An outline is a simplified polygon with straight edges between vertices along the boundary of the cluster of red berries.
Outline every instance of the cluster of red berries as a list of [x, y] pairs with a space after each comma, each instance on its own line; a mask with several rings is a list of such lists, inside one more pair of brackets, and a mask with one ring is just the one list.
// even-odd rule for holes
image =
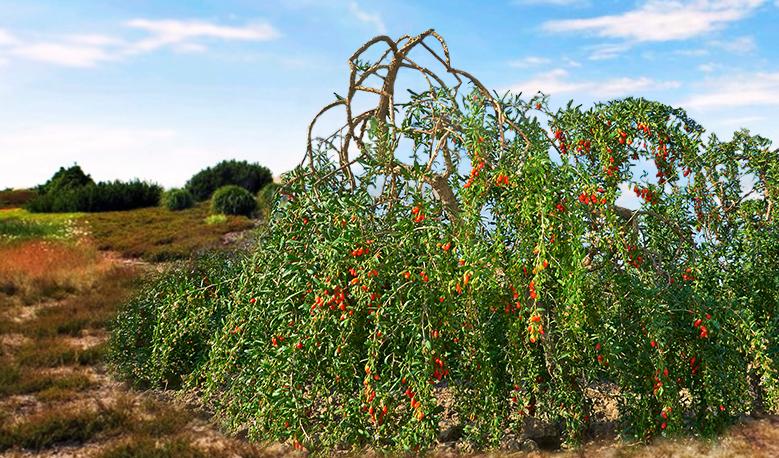
[[560, 149], [561, 153], [566, 154], [568, 153], [567, 149], [565, 133], [561, 130], [559, 129], [555, 131], [555, 139], [559, 141], [560, 145]]
[[444, 367], [444, 363], [441, 359], [437, 357], [434, 361], [434, 366], [435, 368], [433, 372], [433, 378], [439, 381], [444, 377], [449, 374], [449, 370]]
[[628, 264], [636, 268], [638, 268], [642, 265], [644, 260], [642, 256], [638, 254], [638, 250], [636, 246], [631, 245], [627, 247], [628, 253]]
[[601, 364], [605, 366], [608, 366], [608, 361], [605, 360], [604, 356], [600, 352], [602, 347], [600, 343], [596, 343], [595, 348], [596, 352], [598, 352], [596, 358], [599, 364]]
[[[578, 199], [582, 204], [587, 205], [598, 205], [596, 204], [605, 205], [608, 200], [604, 197], [600, 197], [595, 193], [591, 193], [583, 192], [579, 195]], [[597, 188], [599, 193], [604, 193], [605, 189], [601, 188]]]
[[[604, 172], [608, 175], [606, 176], [613, 177], [615, 173], [615, 172], [619, 170], [619, 166], [615, 165], [615, 160], [613, 156], [609, 156], [609, 164], [608, 166], [604, 166]], [[611, 152], [610, 148], [608, 152]]]
[[421, 223], [425, 218], [424, 212], [420, 206], [417, 206], [413, 207], [411, 212], [414, 216], [413, 221], [415, 223]]
[[464, 188], [469, 188], [473, 183], [485, 166], [485, 163], [486, 162], [482, 161], [478, 163], [477, 164], [471, 171], [468, 179], [464, 186]]
[[[708, 329], [701, 318], [697, 318], [693, 323], [693, 327], [699, 330], [699, 336], [702, 340], [708, 337]], [[706, 321], [711, 319], [711, 315], [707, 313], [705, 316]]]
[[577, 152], [581, 154], [589, 154], [591, 150], [591, 141], [582, 139], [578, 141], [576, 148]]
[[646, 203], [653, 204], [658, 202], [657, 196], [650, 189], [646, 188], [642, 188], [637, 185], [634, 185], [634, 192], [636, 196], [644, 200]]
[[499, 186], [509, 186], [509, 178], [507, 175], [501, 173], [501, 174], [497, 175], [496, 180], [496, 185]]
[[529, 340], [531, 343], [535, 343], [540, 336], [544, 334], [544, 330], [543, 325], [541, 322], [541, 317], [538, 315], [532, 315], [529, 320], [530, 323], [528, 327], [528, 331], [530, 335]]

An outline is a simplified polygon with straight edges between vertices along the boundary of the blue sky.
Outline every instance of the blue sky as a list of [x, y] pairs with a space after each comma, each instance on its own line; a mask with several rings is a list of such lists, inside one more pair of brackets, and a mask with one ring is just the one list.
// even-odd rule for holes
[[313, 115], [347, 85], [347, 57], [366, 40], [382, 32], [394, 36], [435, 28], [448, 41], [455, 66], [469, 70], [492, 89], [550, 93], [558, 105], [572, 99], [583, 104], [637, 94], [685, 108], [709, 130], [725, 137], [741, 126], [779, 141], [779, 0], [610, 1], [580, 0], [428, 1], [195, 0], [189, 1], [113, 0], [0, 0], [0, 188], [32, 186], [46, 180], [59, 166], [78, 162], [97, 179], [140, 178], [178, 187], [197, 170], [226, 158], [246, 159], [267, 165], [277, 174], [290, 169], [302, 159], [307, 124]]

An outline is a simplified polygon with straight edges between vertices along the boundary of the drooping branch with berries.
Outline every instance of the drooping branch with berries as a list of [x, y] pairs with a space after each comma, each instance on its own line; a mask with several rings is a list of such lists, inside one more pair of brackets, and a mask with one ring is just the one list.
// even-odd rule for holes
[[[491, 94], [474, 76], [453, 66], [446, 43], [432, 29], [416, 36], [373, 38], [350, 57], [347, 92], [315, 115], [308, 132], [308, 148], [302, 165], [286, 176], [282, 192], [256, 253], [218, 303], [221, 316], [197, 368], [183, 376], [203, 392], [232, 425], [261, 440], [280, 440], [318, 451], [353, 444], [408, 451], [434, 445], [442, 422], [455, 423], [463, 441], [473, 447], [499, 447], [509, 435], [531, 435], [532, 425], [543, 424], [573, 444], [586, 438], [597, 416], [592, 392], [616, 393], [622, 435], [644, 440], [657, 435], [691, 432], [714, 434], [740, 415], [779, 408], [779, 233], [775, 212], [779, 174], [779, 154], [766, 139], [740, 130], [729, 142], [710, 136], [681, 109], [638, 98], [551, 110], [547, 97]], [[314, 135], [319, 122], [338, 108], [346, 114], [343, 127], [321, 138]]]

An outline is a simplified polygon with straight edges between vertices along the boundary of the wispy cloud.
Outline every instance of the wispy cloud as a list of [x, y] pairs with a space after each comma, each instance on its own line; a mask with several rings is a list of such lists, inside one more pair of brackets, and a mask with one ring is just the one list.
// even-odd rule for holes
[[675, 0], [648, 0], [637, 8], [621, 14], [603, 16], [581, 19], [554, 20], [545, 22], [541, 27], [546, 31], [554, 33], [583, 32], [606, 38], [616, 38], [634, 42], [648, 42], [684, 40], [705, 34], [747, 17], [767, 0], [697, 0], [686, 2]]
[[97, 34], [78, 34], [66, 35], [41, 41], [26, 41], [0, 29], [0, 46], [5, 45], [7, 57], [71, 67], [93, 67], [103, 62], [120, 60], [129, 56], [156, 51], [165, 48], [169, 48], [177, 52], [188, 53], [206, 51], [209, 40], [235, 41], [266, 41], [276, 39], [280, 34], [274, 27], [267, 23], [261, 22], [238, 26], [227, 26], [199, 20], [162, 20], [134, 19], [124, 24], [126, 28], [143, 31], [144, 36], [133, 39], [122, 37]]
[[16, 43], [17, 41], [15, 37], [9, 32], [3, 29], [0, 29], [0, 46], [11, 45]]
[[710, 73], [714, 71], [718, 68], [718, 65], [714, 63], [704, 63], [706, 64], [701, 64], [697, 66], [697, 69], [702, 72], [706, 73]]
[[711, 46], [736, 54], [747, 54], [757, 50], [757, 45], [753, 36], [742, 36], [726, 40], [715, 40], [710, 42]]
[[563, 69], [556, 69], [549, 72], [540, 74], [529, 80], [512, 85], [509, 89], [515, 92], [522, 92], [526, 94], [531, 94], [541, 91], [549, 95], [569, 94], [574, 93], [606, 98], [633, 95], [644, 92], [672, 89], [680, 87], [680, 83], [676, 81], [657, 81], [647, 77], [640, 77], [636, 78], [624, 77], [612, 78], [599, 81], [592, 81], [571, 79], [569, 72]]
[[756, 73], [752, 74], [746, 73], [724, 77], [706, 82], [704, 90], [689, 97], [682, 105], [697, 109], [716, 108], [728, 108], [748, 106], [779, 106], [779, 72], [773, 73]]
[[528, 56], [526, 57], [512, 60], [508, 62], [508, 66], [515, 68], [526, 68], [533, 67], [550, 63], [552, 61], [547, 58], [535, 56]]
[[150, 35], [128, 46], [128, 52], [133, 53], [149, 52], [165, 47], [190, 51], [194, 49], [205, 49], [205, 45], [197, 42], [201, 39], [217, 39], [229, 41], [270, 41], [281, 35], [274, 27], [267, 23], [256, 23], [243, 26], [225, 26], [197, 20], [184, 21], [180, 20], [161, 20], [135, 19], [125, 23], [128, 27], [145, 31]]
[[387, 32], [385, 24], [380, 14], [368, 12], [362, 9], [356, 1], [349, 2], [349, 12], [359, 21], [369, 25], [376, 29], [377, 32], [383, 34]]
[[609, 60], [618, 57], [629, 50], [630, 46], [626, 44], [602, 44], [588, 48], [591, 52], [589, 56], [589, 60]]
[[50, 42], [27, 44], [14, 47], [9, 53], [13, 56], [29, 60], [54, 64], [63, 66], [76, 67], [92, 67], [99, 63], [113, 59], [112, 55], [107, 52], [107, 50], [101, 47], [62, 43]]

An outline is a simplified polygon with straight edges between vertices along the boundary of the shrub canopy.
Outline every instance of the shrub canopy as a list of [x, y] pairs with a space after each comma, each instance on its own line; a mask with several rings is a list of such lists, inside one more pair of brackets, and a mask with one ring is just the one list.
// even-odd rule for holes
[[217, 189], [227, 185], [235, 185], [247, 189], [250, 193], [255, 194], [267, 184], [272, 182], [273, 178], [270, 170], [256, 163], [250, 163], [246, 161], [227, 160], [219, 163], [213, 167], [207, 168], [197, 173], [187, 182], [186, 187], [198, 201], [208, 200]]
[[68, 168], [61, 167], [46, 183], [37, 188], [39, 194], [45, 194], [75, 189], [83, 187], [95, 183], [90, 175], [85, 174], [79, 165], [75, 164]]
[[157, 185], [135, 180], [128, 182], [113, 181], [109, 182], [90, 183], [80, 186], [73, 185], [48, 187], [44, 185], [43, 189], [51, 189], [38, 195], [26, 204], [26, 208], [32, 212], [46, 213], [59, 212], [96, 212], [129, 210], [138, 208], [155, 206], [159, 204], [162, 188]]
[[242, 187], [233, 185], [229, 185], [220, 188], [213, 194], [211, 204], [213, 213], [229, 215], [239, 215], [250, 216], [256, 208], [257, 204], [255, 198], [249, 191]]
[[162, 195], [162, 204], [168, 209], [172, 211], [178, 211], [194, 207], [195, 202], [194, 198], [188, 190], [184, 189], [170, 189]]
[[[204, 342], [188, 366], [170, 367], [160, 358], [125, 356], [120, 365], [161, 364], [141, 379], [156, 385], [175, 375], [200, 391], [235, 428], [248, 428], [251, 438], [287, 441], [317, 450], [356, 443], [410, 451], [434, 443], [443, 418], [461, 424], [464, 441], [479, 446], [498, 446], [509, 431], [516, 435], [539, 422], [557, 429], [566, 441], [578, 442], [594, 421], [592, 391], [607, 388], [616, 393], [622, 433], [639, 439], [682, 432], [715, 433], [742, 414], [779, 408], [779, 229], [775, 213], [779, 191], [779, 154], [766, 139], [740, 130], [728, 142], [710, 135], [681, 109], [636, 98], [550, 110], [544, 95], [494, 97], [473, 76], [450, 65], [446, 45], [432, 30], [416, 37], [376, 37], [353, 56], [349, 94], [325, 108], [347, 107], [346, 128], [311, 145], [305, 163], [285, 177], [283, 195], [252, 258], [235, 273], [215, 282], [211, 275], [162, 299], [148, 335], [165, 336], [148, 344], [163, 354], [180, 354], [195, 328]], [[418, 71], [431, 85], [401, 102], [394, 84], [400, 69]], [[455, 82], [447, 81], [408, 56], [414, 50], [430, 53]], [[376, 107], [359, 115], [350, 110], [358, 95], [378, 95]], [[378, 47], [384, 52], [379, 62], [365, 62], [362, 52]], [[131, 353], [147, 348], [131, 337], [118, 346]], [[176, 312], [195, 299], [207, 311]], [[373, 76], [384, 80], [382, 88], [364, 89]]]

